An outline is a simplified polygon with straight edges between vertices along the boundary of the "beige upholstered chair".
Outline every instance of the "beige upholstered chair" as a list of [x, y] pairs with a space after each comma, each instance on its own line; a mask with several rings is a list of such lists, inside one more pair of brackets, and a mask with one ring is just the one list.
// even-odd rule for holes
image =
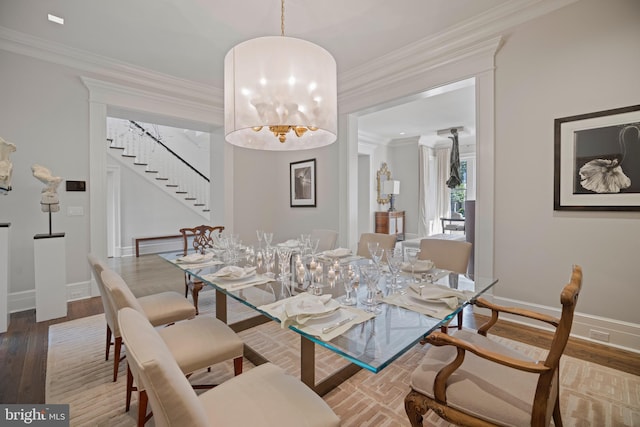
[[124, 308], [118, 314], [123, 336], [129, 355], [128, 359], [131, 369], [144, 385], [154, 416], [155, 425], [159, 427], [168, 426], [222, 426], [229, 427], [240, 426], [309, 427], [318, 426], [327, 427], [340, 425], [340, 420], [323, 400], [300, 381], [284, 373], [281, 369], [270, 363], [263, 364], [229, 380], [215, 388], [198, 395], [193, 391], [173, 357], [166, 343], [139, 313], [129, 308]]
[[[215, 244], [217, 238], [224, 229], [224, 226], [215, 226], [202, 225], [192, 228], [183, 228], [179, 230], [183, 238], [183, 255], [186, 256], [190, 246], [198, 252], [203, 253], [208, 248], [212, 248]], [[198, 303], [199, 292], [204, 288], [203, 282], [192, 278], [188, 273], [185, 273], [185, 299], [190, 289], [192, 294], [193, 302], [197, 314], [199, 314]]]
[[[463, 275], [467, 273], [468, 266], [472, 248], [471, 242], [440, 239], [435, 239], [425, 238], [420, 241], [420, 248], [419, 259], [424, 260], [430, 260], [434, 263], [436, 267], [458, 273]], [[457, 316], [458, 323], [457, 328], [462, 330], [463, 314], [461, 310]], [[450, 326], [446, 325], [442, 327], [442, 332], [446, 333]]]
[[368, 242], [378, 242], [380, 248], [390, 250], [395, 248], [396, 242], [396, 236], [387, 234], [379, 233], [362, 233], [358, 244], [357, 251], [356, 255], [371, 259], [368, 247]]
[[[197, 311], [186, 299], [176, 292], [167, 291], [137, 298], [138, 303], [152, 325], [157, 326], [173, 323], [177, 321], [193, 318]], [[117, 310], [109, 295], [105, 290], [101, 275], [102, 271], [109, 269], [107, 265], [92, 254], [88, 254], [88, 261], [91, 267], [100, 292], [107, 323], [105, 360], [108, 360], [111, 345], [114, 344], [113, 382], [117, 380], [120, 359], [121, 345], [122, 341], [117, 322]]]
[[338, 232], [334, 230], [319, 229], [315, 229], [311, 231], [310, 236], [311, 239], [318, 239], [319, 241], [317, 252], [323, 252], [323, 251], [335, 249], [337, 242]]
[[[457, 331], [453, 337], [436, 331], [426, 338], [434, 347], [428, 350], [421, 364], [411, 375], [411, 390], [405, 398], [405, 409], [412, 426], [421, 426], [424, 414], [431, 409], [439, 416], [454, 424], [469, 426], [548, 426], [552, 415], [556, 426], [562, 425], [559, 401], [559, 373], [560, 359], [566, 346], [571, 329], [574, 312], [582, 283], [582, 269], [578, 266], [574, 266], [569, 284], [565, 286], [560, 296], [562, 311], [560, 319], [523, 309], [497, 306], [479, 298], [475, 304], [492, 310], [492, 318], [475, 333], [465, 330]], [[498, 320], [500, 312], [526, 317], [555, 327], [555, 333], [547, 354], [542, 360], [534, 360], [486, 336], [487, 332]]]
[[[194, 372], [211, 366], [218, 363], [233, 359], [235, 376], [242, 372], [243, 352], [244, 346], [243, 342], [233, 330], [223, 322], [213, 317], [203, 316], [189, 320], [178, 322], [165, 328], [160, 329], [158, 333], [170, 351], [172, 356], [184, 375], [189, 375]], [[125, 308], [131, 308], [137, 311], [148, 326], [154, 328], [144, 315], [144, 311], [127, 285], [118, 274], [111, 270], [104, 270], [101, 275], [105, 289], [110, 296], [117, 310]], [[147, 398], [146, 392], [140, 388], [140, 381], [136, 378], [139, 394], [138, 426], [142, 426], [146, 420]], [[131, 395], [134, 390], [134, 377], [129, 369], [127, 377], [126, 400], [126, 410], [129, 411]], [[197, 388], [210, 388], [212, 385], [204, 385]], [[122, 334], [122, 325], [118, 326]]]

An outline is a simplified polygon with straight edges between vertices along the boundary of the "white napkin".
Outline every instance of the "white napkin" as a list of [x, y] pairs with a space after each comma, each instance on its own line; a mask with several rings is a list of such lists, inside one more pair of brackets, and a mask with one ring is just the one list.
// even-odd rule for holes
[[[417, 260], [414, 267], [413, 271], [417, 273], [418, 272], [425, 272], [430, 270], [434, 268], [435, 264], [430, 260]], [[401, 267], [402, 271], [411, 272], [412, 268], [410, 263], [403, 263]]]
[[285, 305], [285, 310], [287, 317], [293, 317], [301, 315], [306, 315], [306, 316], [326, 313], [331, 310], [327, 307], [327, 303], [330, 301], [332, 296], [329, 294], [318, 296], [307, 294], [303, 297], [288, 301]]
[[279, 244], [277, 245], [287, 247], [294, 248], [299, 246], [299, 241], [295, 239], [290, 239], [286, 241]]
[[415, 293], [416, 297], [418, 297], [422, 300], [429, 302], [441, 302], [453, 309], [457, 308], [459, 303], [459, 299], [464, 300], [466, 299], [465, 293], [461, 291], [433, 284], [421, 284], [413, 284], [409, 286]]
[[178, 263], [196, 263], [205, 262], [210, 260], [214, 257], [214, 253], [208, 253], [202, 254], [198, 253], [194, 253], [181, 257], [177, 258], [176, 261]]
[[229, 266], [225, 266], [216, 272], [211, 274], [213, 277], [233, 279], [239, 279], [254, 274], [256, 270], [256, 267], [247, 267]]
[[351, 250], [347, 248], [336, 248], [336, 249], [324, 251], [322, 254], [329, 257], [342, 257], [346, 256], [351, 255]]

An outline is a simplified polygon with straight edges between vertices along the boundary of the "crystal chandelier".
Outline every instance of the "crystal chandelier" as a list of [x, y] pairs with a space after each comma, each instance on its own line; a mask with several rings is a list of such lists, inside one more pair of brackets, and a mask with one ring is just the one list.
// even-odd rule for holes
[[318, 148], [335, 142], [337, 133], [337, 93], [336, 62], [329, 52], [314, 44], [304, 40], [284, 36], [284, 0], [281, 0], [281, 36], [262, 37], [242, 42], [231, 49], [224, 58], [224, 95], [225, 139], [231, 144], [247, 148], [278, 151]]

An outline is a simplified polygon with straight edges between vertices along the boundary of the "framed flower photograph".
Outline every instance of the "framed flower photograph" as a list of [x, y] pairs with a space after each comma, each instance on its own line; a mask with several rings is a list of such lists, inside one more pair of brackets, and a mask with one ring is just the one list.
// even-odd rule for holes
[[640, 210], [640, 105], [626, 107], [556, 119], [554, 123], [554, 210], [617, 211], [633, 211]]
[[316, 207], [316, 159], [308, 160], [290, 163], [290, 207]]

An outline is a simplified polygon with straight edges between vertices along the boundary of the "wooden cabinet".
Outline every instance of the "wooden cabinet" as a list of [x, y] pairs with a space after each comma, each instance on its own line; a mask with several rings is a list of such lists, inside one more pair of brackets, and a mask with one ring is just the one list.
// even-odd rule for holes
[[375, 233], [395, 234], [398, 241], [404, 240], [405, 232], [405, 211], [394, 211], [390, 212], [386, 211], [375, 212]]

